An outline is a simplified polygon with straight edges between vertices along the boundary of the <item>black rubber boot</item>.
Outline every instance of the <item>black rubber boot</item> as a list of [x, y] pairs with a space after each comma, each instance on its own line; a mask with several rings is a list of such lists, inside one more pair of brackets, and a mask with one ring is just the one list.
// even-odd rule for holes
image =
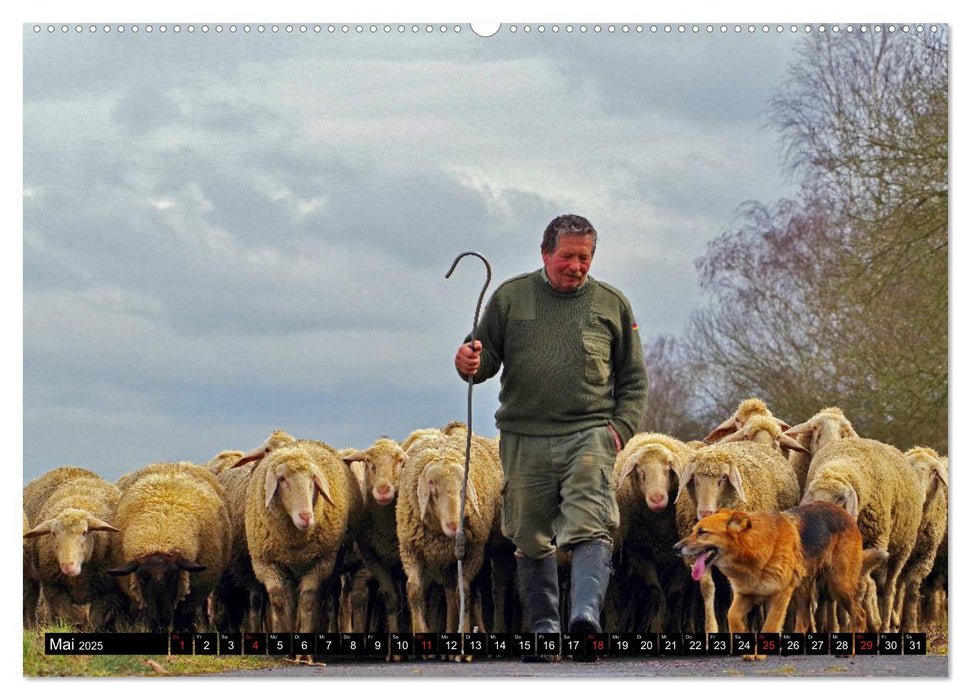
[[[535, 633], [559, 633], [561, 629], [559, 614], [559, 586], [557, 565], [555, 555], [536, 560], [518, 556], [516, 560], [518, 589], [528, 622], [529, 631]], [[554, 662], [555, 657], [548, 655], [523, 655], [522, 662]]]
[[[569, 632], [573, 635], [583, 635], [589, 633], [602, 633], [600, 618], [610, 574], [612, 549], [608, 543], [602, 540], [594, 540], [575, 545], [572, 550], [571, 579], [571, 610], [569, 622]], [[580, 653], [573, 656], [574, 661], [589, 662], [598, 660], [596, 655]]]

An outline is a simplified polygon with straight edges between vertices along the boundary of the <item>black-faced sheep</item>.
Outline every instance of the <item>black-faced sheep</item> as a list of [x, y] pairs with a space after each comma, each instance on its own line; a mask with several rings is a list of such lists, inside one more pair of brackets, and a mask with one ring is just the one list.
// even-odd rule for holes
[[119, 583], [152, 631], [194, 631], [197, 619], [202, 616], [207, 598], [217, 584], [228, 562], [231, 548], [231, 528], [223, 489], [209, 470], [187, 462], [152, 464], [135, 473], [119, 499], [114, 523], [122, 530], [122, 541], [116, 566], [107, 573], [120, 577]]
[[323, 601], [331, 588], [339, 590], [340, 560], [344, 550], [357, 535], [361, 505], [360, 489], [336, 451], [325, 443], [281, 438], [279, 431], [263, 445], [269, 450], [258, 461], [248, 485], [245, 518], [246, 537], [255, 577], [265, 586], [269, 602], [269, 626], [271, 632], [314, 632], [324, 628], [318, 626]]
[[868, 603], [868, 626], [880, 626], [879, 631], [889, 631], [898, 579], [912, 552], [920, 523], [924, 494], [915, 472], [901, 452], [893, 447], [877, 441], [861, 438], [844, 438], [819, 449], [811, 463], [802, 503], [820, 500], [842, 506], [857, 519], [865, 547], [888, 551], [886, 578], [879, 587], [879, 603], [875, 615], [872, 603]]
[[[611, 599], [625, 598], [631, 602], [631, 587], [647, 591], [648, 599], [640, 616], [635, 609], [625, 612], [636, 619], [627, 624], [618, 619], [614, 624], [640, 632], [647, 632], [656, 613], [664, 622], [664, 631], [680, 631], [680, 604], [690, 580], [682, 561], [671, 548], [680, 539], [676, 519], [675, 499], [679, 486], [679, 476], [695, 450], [675, 438], [659, 433], [639, 433], [632, 437], [617, 456], [612, 476], [620, 515], [620, 525], [615, 535], [615, 575], [612, 579]], [[619, 614], [624, 614], [623, 605], [614, 605]], [[621, 589], [626, 590], [625, 594], [619, 595]]]
[[48, 497], [37, 513], [38, 524], [24, 534], [24, 538], [36, 538], [33, 545], [36, 573], [51, 615], [56, 619], [69, 619], [76, 606], [90, 605], [89, 622], [93, 630], [105, 630], [111, 626], [115, 611], [123, 601], [114, 580], [105, 573], [112, 564], [113, 552], [119, 540], [115, 533], [120, 531], [109, 522], [114, 517], [120, 493], [117, 487], [97, 477], [81, 476], [62, 482]]
[[[799, 501], [798, 482], [789, 464], [774, 448], [748, 441], [708, 445], [696, 451], [682, 471], [676, 505], [676, 514], [679, 534], [686, 538], [696, 522], [722, 508], [753, 511], [782, 511], [796, 506]], [[718, 627], [715, 611], [715, 584], [704, 560], [699, 558], [692, 568], [692, 577], [700, 583], [705, 610], [705, 632], [716, 632]]]
[[[461, 582], [458, 578], [455, 544], [461, 513], [461, 495], [465, 472], [465, 436], [429, 436], [412, 445], [401, 477], [397, 511], [397, 528], [403, 566], [407, 579], [407, 594], [414, 632], [427, 632], [426, 600], [429, 584], [438, 582], [444, 586], [447, 606], [446, 632], [469, 631], [470, 585], [483, 566], [486, 548], [499, 512], [502, 475], [498, 452], [494, 441], [476, 436], [472, 439], [463, 528], [466, 544]], [[463, 631], [458, 629], [459, 607], [459, 585], [463, 589], [465, 604]]]
[[932, 570], [937, 553], [947, 530], [948, 508], [948, 476], [944, 462], [934, 449], [923, 447], [915, 447], [903, 454], [917, 474], [925, 495], [918, 535], [908, 562], [901, 573], [897, 596], [896, 617], [902, 621], [901, 632], [919, 631], [920, 586]]

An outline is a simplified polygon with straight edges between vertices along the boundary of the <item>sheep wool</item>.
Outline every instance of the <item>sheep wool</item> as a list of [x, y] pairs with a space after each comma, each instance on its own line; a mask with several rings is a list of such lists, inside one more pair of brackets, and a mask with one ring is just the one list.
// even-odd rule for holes
[[[679, 601], [681, 591], [687, 583], [687, 572], [672, 546], [680, 539], [677, 527], [675, 501], [680, 474], [695, 450], [676, 438], [660, 433], [638, 433], [632, 437], [617, 456], [612, 476], [620, 517], [618, 532], [612, 534], [615, 544], [615, 573], [608, 588], [608, 614], [628, 617], [635, 614], [632, 592], [646, 592], [651, 602], [645, 608], [644, 617], [636, 625], [638, 629], [646, 628], [655, 614], [666, 617], [667, 601]], [[622, 623], [618, 621], [613, 628], [618, 629]]]
[[73, 606], [91, 604], [89, 618], [92, 627], [97, 630], [106, 629], [119, 602], [116, 582], [104, 572], [112, 563], [113, 553], [120, 539], [112, 524], [120, 494], [117, 487], [96, 476], [82, 476], [62, 482], [49, 496], [38, 512], [38, 524], [24, 535], [34, 539], [36, 574], [42, 585], [51, 614], [56, 618], [71, 617]]
[[[206, 598], [217, 584], [229, 560], [231, 545], [231, 529], [223, 488], [208, 469], [186, 462], [152, 464], [133, 474], [119, 501], [115, 524], [122, 529], [122, 546], [116, 560], [115, 575], [129, 578], [126, 585], [121, 577], [122, 587], [139, 609], [156, 611], [148, 622], [157, 629], [174, 616], [176, 628], [190, 629]], [[138, 582], [138, 574], [128, 576], [153, 555], [185, 560], [206, 567], [200, 571], [182, 570], [174, 609], [155, 609]], [[170, 591], [161, 598], [169, 600]]]
[[915, 471], [898, 449], [877, 441], [863, 438], [844, 438], [820, 448], [813, 458], [809, 469], [803, 503], [818, 500], [834, 503], [843, 507], [856, 516], [864, 547], [882, 549], [888, 552], [885, 582], [879, 586], [879, 611], [881, 631], [889, 631], [898, 579], [914, 548], [921, 519], [924, 494]]
[[[447, 492], [450, 503], [456, 503], [464, 475], [466, 437], [462, 435], [427, 436], [413, 446], [402, 474], [396, 514], [402, 564], [407, 577], [408, 598], [414, 632], [428, 631], [426, 620], [426, 594], [430, 583], [441, 583], [445, 588], [448, 610], [447, 631], [458, 631], [458, 585], [462, 585], [466, 592], [465, 601], [468, 606], [470, 584], [483, 566], [486, 547], [499, 512], [502, 475], [497, 446], [494, 441], [473, 435], [471, 448], [464, 525], [466, 548], [463, 564], [463, 582], [458, 581], [454, 536], [444, 533], [440, 511]], [[421, 510], [421, 502], [428, 497], [424, 519]], [[431, 490], [438, 490], [438, 500], [432, 495], [426, 495]], [[431, 474], [437, 475], [434, 485], [429, 483]], [[469, 627], [469, 616], [465, 615], [465, 625]]]
[[[724, 508], [752, 511], [782, 511], [796, 506], [799, 501], [799, 490], [796, 477], [787, 460], [775, 449], [749, 441], [712, 444], [696, 451], [682, 472], [676, 504], [676, 518], [680, 537], [687, 537], [698, 518]], [[715, 584], [711, 576], [711, 570], [707, 569], [699, 582], [705, 606], [705, 632], [718, 632], [718, 626], [715, 611]]]
[[[361, 505], [361, 490], [336, 451], [324, 443], [302, 440], [295, 440], [272, 449], [254, 469], [248, 485], [245, 518], [246, 538], [255, 576], [267, 590], [270, 606], [270, 632], [316, 632], [323, 586], [334, 573], [343, 548], [358, 535]], [[290, 488], [288, 480], [305, 483], [312, 481], [312, 494], [308, 494], [308, 512], [288, 513], [283, 506], [284, 490]], [[294, 523], [302, 516], [312, 523], [301, 531]]]
[[948, 512], [947, 469], [942, 459], [935, 450], [925, 447], [916, 447], [903, 454], [917, 473], [925, 495], [918, 535], [908, 561], [901, 575], [897, 596], [897, 609], [896, 616], [902, 623], [901, 632], [919, 631], [919, 615], [920, 587], [932, 571], [938, 551], [944, 539], [947, 529]]

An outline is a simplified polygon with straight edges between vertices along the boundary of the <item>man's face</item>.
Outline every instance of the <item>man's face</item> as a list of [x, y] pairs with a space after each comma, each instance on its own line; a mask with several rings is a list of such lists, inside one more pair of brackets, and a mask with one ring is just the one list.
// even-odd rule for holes
[[593, 237], [588, 235], [560, 235], [556, 249], [549, 253], [543, 253], [542, 256], [546, 272], [551, 284], [557, 291], [564, 292], [573, 291], [583, 284], [586, 279], [593, 257]]

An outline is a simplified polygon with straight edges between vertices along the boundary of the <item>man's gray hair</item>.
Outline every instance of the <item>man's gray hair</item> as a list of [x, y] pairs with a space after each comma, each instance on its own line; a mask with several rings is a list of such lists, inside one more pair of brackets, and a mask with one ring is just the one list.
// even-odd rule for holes
[[556, 250], [561, 235], [592, 236], [593, 246], [592, 251], [595, 252], [597, 241], [597, 232], [587, 218], [578, 215], [566, 214], [554, 218], [545, 229], [541, 249], [542, 253], [549, 254]]

